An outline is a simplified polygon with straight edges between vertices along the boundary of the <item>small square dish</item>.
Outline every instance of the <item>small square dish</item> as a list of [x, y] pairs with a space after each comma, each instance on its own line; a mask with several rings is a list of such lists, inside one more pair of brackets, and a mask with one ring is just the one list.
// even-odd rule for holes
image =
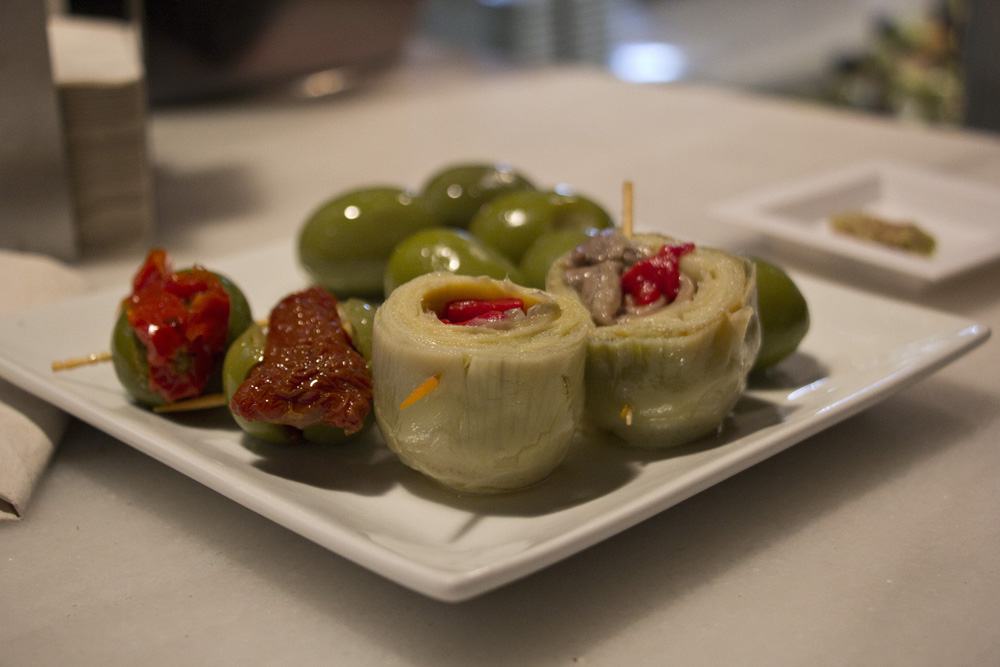
[[[873, 161], [779, 185], [716, 205], [711, 212], [722, 220], [756, 230], [772, 240], [789, 244], [800, 250], [812, 250], [892, 274], [922, 286], [938, 283], [1000, 258], [1000, 190], [893, 162]], [[834, 231], [829, 223], [833, 215], [860, 212], [890, 222], [915, 224], [935, 238], [936, 246], [930, 255], [922, 255]]]

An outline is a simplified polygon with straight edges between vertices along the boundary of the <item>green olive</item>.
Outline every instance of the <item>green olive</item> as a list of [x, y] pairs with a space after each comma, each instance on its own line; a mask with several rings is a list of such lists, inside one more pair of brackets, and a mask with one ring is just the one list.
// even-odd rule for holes
[[522, 257], [519, 267], [525, 286], [541, 289], [546, 289], [546, 276], [553, 262], [558, 258], [587, 240], [596, 230], [563, 229], [544, 233], [529, 247]]
[[301, 229], [299, 240], [299, 259], [312, 280], [339, 297], [355, 296], [381, 298], [383, 277], [389, 255], [398, 242], [415, 231], [432, 226], [434, 222], [421, 198], [401, 189], [392, 187], [372, 187], [347, 192], [325, 203], [312, 214]]
[[138, 403], [150, 407], [166, 404], [166, 399], [150, 389], [150, 370], [145, 347], [129, 324], [125, 309], [121, 308], [113, 330], [111, 341], [111, 355], [114, 368], [119, 381], [128, 394]]
[[[226, 343], [227, 347], [253, 323], [251, 308], [242, 290], [238, 287], [227, 277], [217, 273], [213, 273], [221, 282], [230, 299], [230, 313]], [[221, 392], [221, 383], [218, 388]]]
[[594, 202], [581, 196], [550, 191], [515, 191], [499, 195], [482, 206], [469, 224], [469, 231], [487, 245], [499, 251], [515, 262], [520, 262], [527, 248], [544, 233], [559, 230], [603, 229], [612, 226], [611, 216]]
[[527, 178], [505, 165], [499, 164], [465, 164], [450, 167], [438, 172], [431, 177], [422, 189], [422, 195], [437, 225], [466, 228], [481, 206], [502, 193], [514, 190], [531, 190], [535, 188]]
[[350, 334], [351, 341], [356, 350], [362, 355], [366, 362], [371, 362], [373, 320], [376, 309], [375, 304], [358, 298], [350, 298], [338, 303], [342, 319]]
[[385, 277], [385, 295], [389, 294], [397, 287], [420, 275], [440, 271], [446, 271], [460, 275], [478, 276], [484, 275], [497, 279], [510, 278], [513, 282], [521, 283], [521, 276], [516, 266], [501, 254], [483, 245], [468, 232], [452, 228], [432, 228], [417, 233], [403, 240], [392, 253]]
[[[225, 357], [222, 374], [225, 397], [228, 404], [239, 387], [257, 364], [262, 361], [266, 342], [266, 334], [260, 325], [253, 324], [231, 345]], [[244, 432], [258, 439], [278, 444], [286, 444], [305, 441], [323, 444], [340, 444], [351, 438], [340, 428], [324, 425], [315, 425], [302, 430], [289, 426], [274, 424], [259, 420], [249, 421], [231, 412], [234, 420]]]
[[553, 228], [557, 230], [562, 229], [605, 229], [613, 226], [613, 221], [610, 214], [600, 205], [591, 199], [577, 193], [565, 186], [558, 186], [552, 193], [553, 202], [556, 208], [555, 216], [553, 220]]
[[[117, 376], [124, 389], [138, 403], [151, 407], [167, 404], [167, 400], [150, 388], [150, 372], [146, 348], [128, 322], [126, 310], [121, 308], [113, 329], [110, 346], [113, 365]], [[250, 306], [243, 292], [228, 278], [216, 273], [230, 299], [230, 312], [226, 344], [227, 348], [252, 322]], [[216, 393], [222, 390], [221, 375], [222, 360], [221, 356], [216, 367], [208, 381], [204, 393]]]
[[789, 356], [796, 350], [808, 331], [810, 324], [809, 310], [805, 298], [790, 277], [780, 268], [766, 261], [755, 258], [758, 298], [758, 310], [761, 323], [762, 337], [762, 344], [754, 365], [754, 370], [770, 367]]
[[[227, 404], [228, 405], [239, 386], [248, 375], [254, 366], [262, 361], [266, 335], [259, 325], [253, 324], [229, 347], [223, 365], [223, 386]], [[241, 429], [250, 435], [269, 442], [285, 443], [293, 440], [292, 434], [288, 432], [286, 427], [259, 421], [248, 421], [233, 413], [232, 416]]]

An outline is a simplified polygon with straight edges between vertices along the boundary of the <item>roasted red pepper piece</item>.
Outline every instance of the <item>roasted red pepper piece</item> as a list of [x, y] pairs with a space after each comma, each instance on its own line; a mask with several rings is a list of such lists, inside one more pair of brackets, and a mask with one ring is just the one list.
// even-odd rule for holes
[[622, 276], [622, 287], [623, 293], [632, 295], [635, 305], [647, 305], [656, 301], [662, 297], [669, 303], [675, 299], [679, 289], [680, 280], [679, 261], [680, 257], [694, 250], [694, 244], [687, 243], [682, 245], [666, 244], [654, 255], [639, 261], [632, 265]]
[[187, 272], [176, 273], [172, 271], [169, 256], [161, 249], [153, 249], [148, 254], [146, 260], [133, 279], [133, 292], [123, 303], [130, 326], [145, 347], [150, 373], [150, 389], [170, 402], [198, 396], [203, 392], [213, 370], [225, 353], [230, 311], [230, 299], [220, 280], [212, 273], [198, 266]]
[[451, 324], [466, 324], [473, 320], [485, 321], [493, 321], [502, 319], [507, 311], [514, 309], [524, 310], [523, 300], [515, 297], [488, 299], [475, 299], [455, 300], [447, 303], [439, 315], [439, 319], [443, 322]]
[[360, 431], [371, 408], [372, 382], [365, 360], [352, 346], [339, 317], [336, 298], [322, 287], [313, 287], [286, 297], [271, 312], [262, 362], [255, 367], [233, 395], [230, 406], [234, 413], [249, 421], [262, 421], [303, 429], [320, 424], [342, 428], [348, 434]]

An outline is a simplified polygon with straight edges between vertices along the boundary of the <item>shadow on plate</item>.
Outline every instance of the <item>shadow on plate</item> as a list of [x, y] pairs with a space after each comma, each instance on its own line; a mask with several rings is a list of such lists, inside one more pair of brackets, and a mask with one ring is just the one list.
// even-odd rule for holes
[[[371, 496], [385, 493], [399, 484], [415, 497], [468, 512], [478, 517], [495, 516], [538, 517], [581, 505], [612, 493], [634, 480], [645, 466], [660, 461], [688, 456], [730, 444], [763, 429], [783, 423], [794, 408], [747, 393], [715, 433], [682, 446], [658, 450], [631, 446], [611, 435], [586, 427], [578, 433], [565, 460], [549, 477], [528, 488], [500, 494], [461, 494], [439, 484], [402, 464], [383, 442], [375, 426], [347, 444], [334, 446], [309, 444], [275, 445], [244, 435], [243, 446], [261, 457], [252, 464], [264, 472], [320, 488], [341, 490]], [[752, 381], [751, 388], [787, 390], [805, 386], [827, 375], [827, 370], [810, 355], [796, 354], [776, 366], [758, 374]], [[475, 518], [466, 529], [475, 526]]]
[[748, 379], [748, 390], [792, 390], [807, 386], [824, 378], [829, 375], [829, 369], [812, 355], [796, 352], [774, 366], [752, 372]]
[[400, 484], [408, 471], [382, 442], [376, 427], [370, 427], [347, 443], [336, 445], [309, 443], [297, 443], [284, 445], [274, 444], [243, 434], [242, 446], [261, 457], [252, 463], [255, 468], [278, 477], [320, 488], [354, 493], [365, 496], [377, 496]]
[[478, 516], [515, 516], [534, 517], [549, 514], [587, 502], [610, 493], [631, 481], [638, 472], [638, 464], [624, 448], [609, 446], [604, 436], [584, 429], [576, 437], [565, 460], [550, 476], [531, 487], [499, 494], [462, 494], [443, 487], [415, 471], [410, 471], [401, 481], [410, 493], [418, 497], [466, 511]]
[[233, 430], [238, 428], [235, 423], [229, 411], [224, 407], [217, 407], [213, 408], [188, 411], [170, 412], [162, 413], [157, 416], [171, 421], [176, 424], [192, 428], [215, 431]]
[[[511, 516], [534, 517], [550, 514], [589, 502], [612, 493], [635, 479], [644, 466], [660, 461], [690, 456], [732, 443], [754, 432], [783, 422], [792, 408], [778, 405], [763, 399], [744, 396], [716, 433], [681, 446], [657, 450], [635, 447], [611, 435], [586, 427], [578, 434], [565, 461], [548, 478], [533, 486], [522, 490], [496, 495], [462, 495], [441, 487], [414, 471], [400, 479], [408, 491], [421, 498], [455, 507], [478, 516]], [[470, 530], [475, 524], [474, 519], [465, 529]]]

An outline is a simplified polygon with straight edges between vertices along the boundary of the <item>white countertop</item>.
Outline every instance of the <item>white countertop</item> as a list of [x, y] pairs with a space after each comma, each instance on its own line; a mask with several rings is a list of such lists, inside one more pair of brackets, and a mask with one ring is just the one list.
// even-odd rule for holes
[[[592, 548], [493, 592], [457, 605], [434, 601], [396, 585], [294, 534], [87, 425], [73, 423], [22, 522], [0, 527], [0, 664], [571, 665], [979, 665], [1000, 663], [1000, 571], [996, 566], [1000, 545], [1000, 362], [992, 340], [940, 372], [848, 421], [809, 439]], [[766, 253], [751, 235], [714, 222], [707, 213], [709, 204], [771, 183], [872, 158], [892, 158], [1000, 187], [1000, 141], [996, 136], [912, 127], [808, 105], [689, 85], [646, 88], [624, 85], [599, 72], [568, 69], [471, 76], [469, 70], [424, 78], [401, 71], [367, 91], [325, 101], [177, 109], [155, 113], [150, 127], [161, 221], [156, 240], [183, 262], [220, 257], [291, 237], [314, 206], [341, 189], [372, 182], [419, 186], [429, 173], [450, 162], [503, 158], [542, 182], [568, 182], [614, 209], [623, 178], [635, 182], [637, 219], [669, 219], [679, 237]], [[945, 310], [1000, 330], [1000, 265], [995, 264], [920, 295], [873, 283], [861, 287]], [[142, 255], [138, 250], [86, 261], [82, 267], [98, 286], [124, 285]], [[793, 270], [816, 269], [782, 256]], [[824, 268], [820, 275], [851, 281]]]

